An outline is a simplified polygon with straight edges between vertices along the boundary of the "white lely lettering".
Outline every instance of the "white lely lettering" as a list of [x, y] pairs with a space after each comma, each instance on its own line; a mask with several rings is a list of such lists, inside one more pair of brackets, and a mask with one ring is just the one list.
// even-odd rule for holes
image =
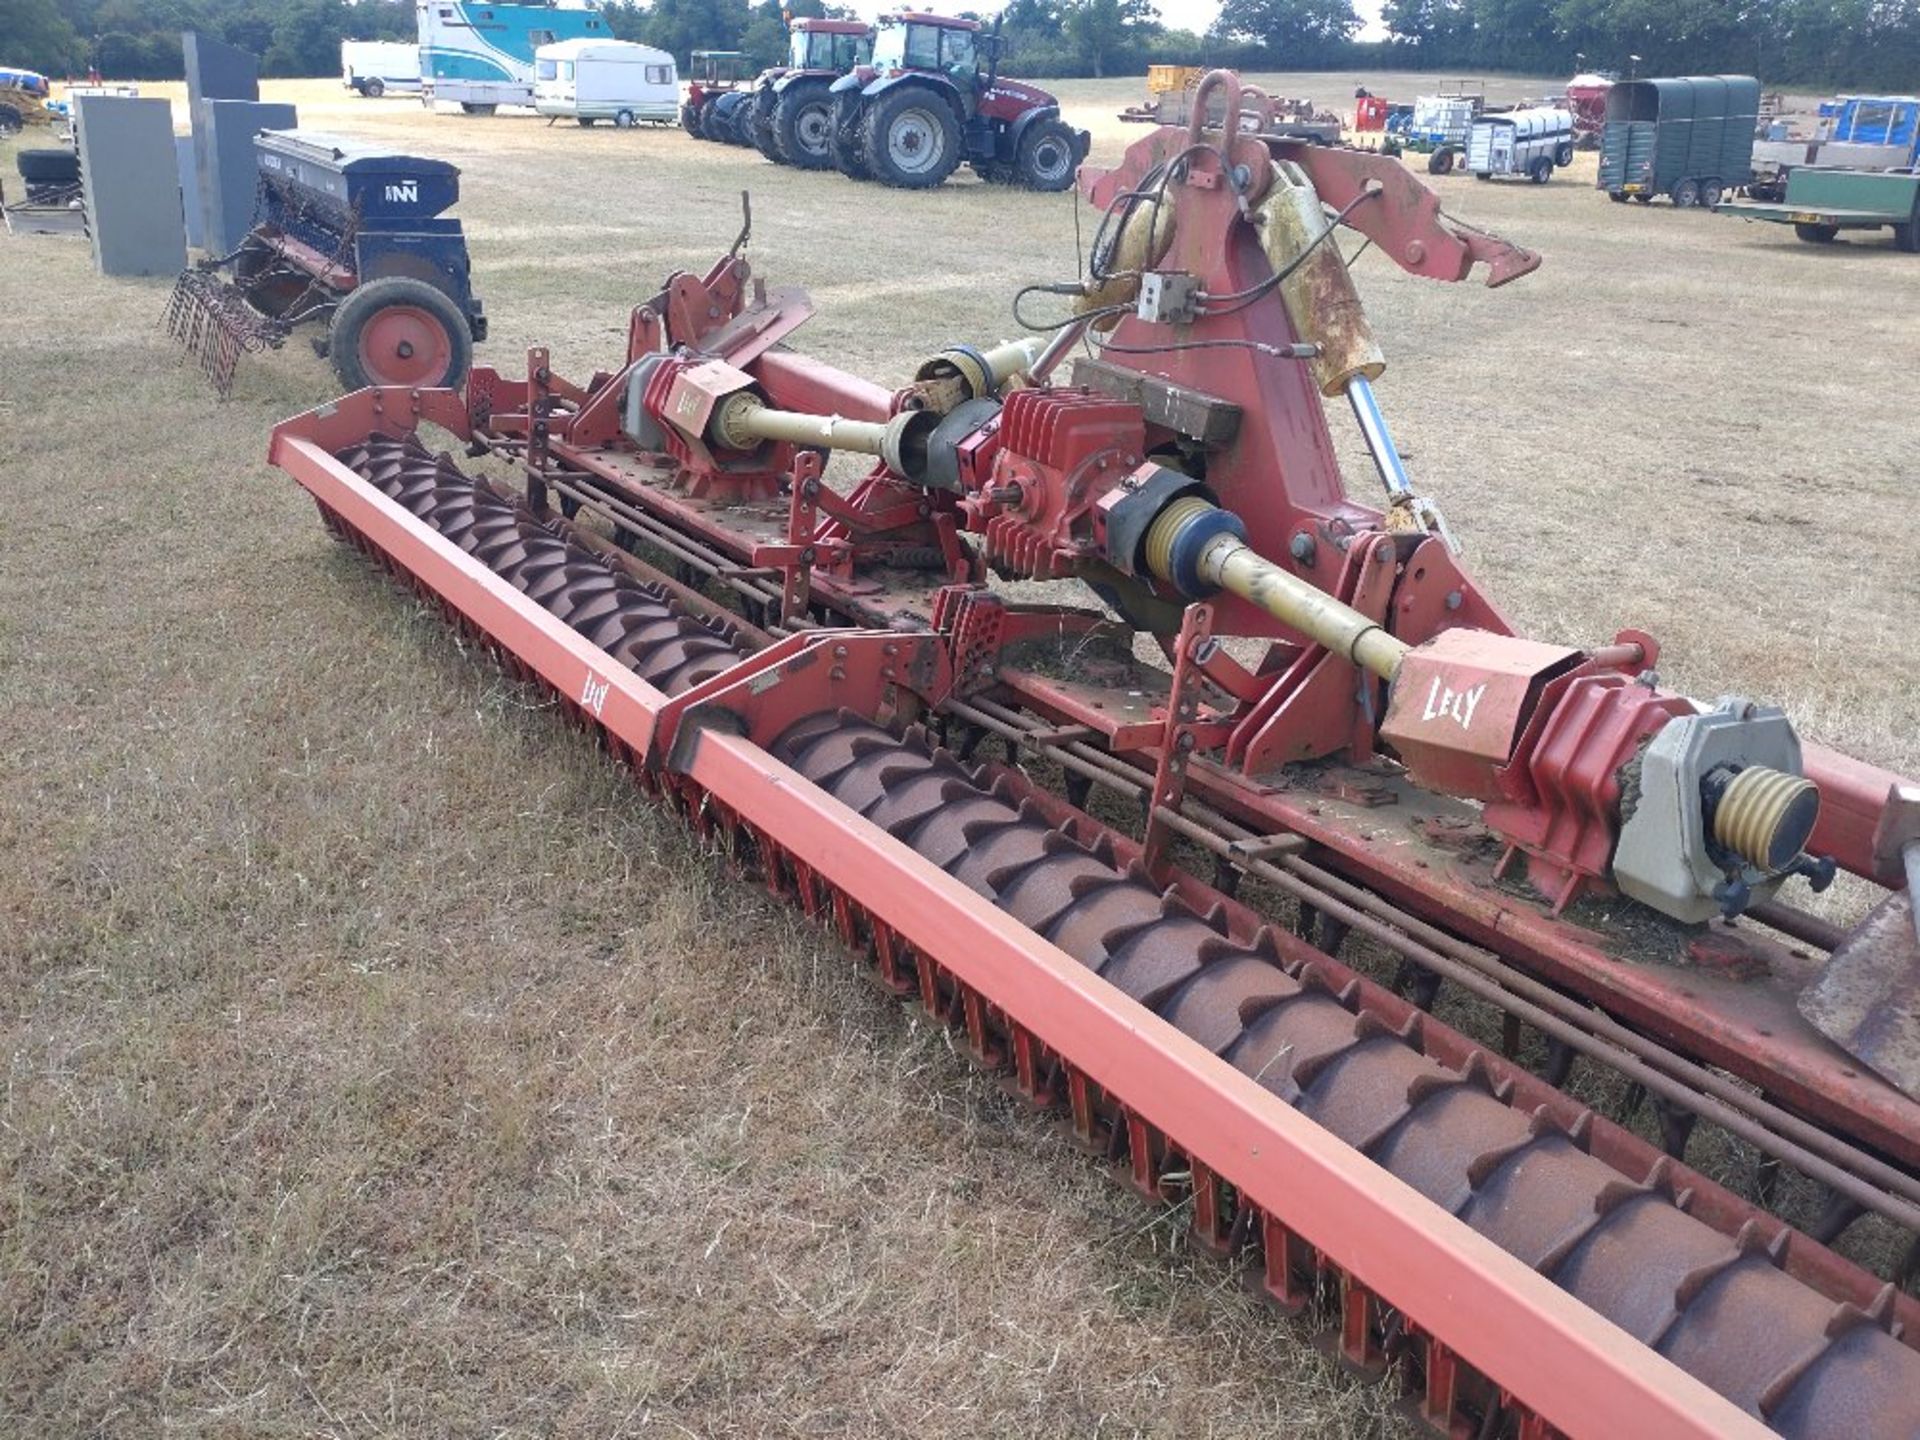
[[581, 705], [588, 710], [597, 718], [601, 717], [610, 688], [610, 681], [602, 679], [590, 670], [586, 675], [580, 698]]
[[1464, 729], [1470, 729], [1478, 705], [1484, 696], [1487, 686], [1485, 682], [1459, 693], [1442, 685], [1439, 677], [1434, 677], [1424, 704], [1422, 718], [1423, 722], [1444, 718], [1451, 718]]

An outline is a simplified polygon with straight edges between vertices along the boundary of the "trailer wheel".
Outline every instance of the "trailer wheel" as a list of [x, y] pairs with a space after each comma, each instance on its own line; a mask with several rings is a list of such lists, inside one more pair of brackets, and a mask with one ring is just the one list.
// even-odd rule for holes
[[1676, 183], [1671, 193], [1671, 200], [1676, 208], [1684, 209], [1697, 208], [1701, 202], [1701, 193], [1699, 183], [1690, 177]]
[[898, 89], [881, 97], [866, 120], [866, 159], [869, 170], [886, 184], [901, 188], [931, 188], [942, 184], [960, 162], [961, 136], [953, 111], [943, 98], [921, 86]]
[[824, 83], [815, 81], [794, 83], [777, 97], [773, 117], [776, 146], [784, 162], [803, 169], [830, 169], [834, 162], [834, 108], [832, 96]]
[[378, 78], [366, 80], [362, 93], [368, 98], [378, 99], [384, 97], [385, 89], [383, 81]]
[[1892, 226], [1895, 247], [1899, 250], [1908, 253], [1920, 253], [1920, 218]]
[[1707, 179], [1700, 183], [1700, 205], [1710, 210], [1716, 207], [1724, 197], [1724, 186], [1716, 179]]
[[1429, 157], [1427, 164], [1427, 172], [1434, 175], [1446, 175], [1451, 173], [1454, 168], [1455, 158], [1453, 149], [1443, 147], [1434, 151]]
[[1616, 190], [1609, 190], [1608, 197], [1613, 203], [1622, 204], [1626, 203], [1629, 197], [1624, 191]]
[[1528, 176], [1531, 182], [1537, 185], [1544, 185], [1550, 181], [1554, 167], [1550, 157], [1542, 156], [1533, 161], [1528, 172]]
[[470, 115], [490, 116], [496, 113], [498, 105], [489, 103], [461, 102], [461, 108], [464, 113]]
[[630, 129], [634, 127], [637, 119], [631, 110], [621, 109], [614, 117], [614, 123], [617, 129]]
[[395, 276], [368, 281], [351, 291], [335, 311], [329, 337], [330, 356], [338, 377], [351, 390], [382, 384], [432, 389], [458, 386], [471, 365], [472, 340], [466, 319], [446, 293], [419, 279]]
[[1795, 222], [1794, 229], [1796, 236], [1803, 242], [1817, 244], [1828, 244], [1835, 241], [1839, 232], [1838, 226], [1803, 222]]
[[1558, 147], [1552, 161], [1557, 168], [1565, 168], [1571, 165], [1574, 157], [1575, 147], [1571, 142]]

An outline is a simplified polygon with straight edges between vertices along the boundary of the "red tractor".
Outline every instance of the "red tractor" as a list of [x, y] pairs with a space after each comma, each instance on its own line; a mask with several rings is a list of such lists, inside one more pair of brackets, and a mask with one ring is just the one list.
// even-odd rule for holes
[[903, 11], [878, 17], [871, 61], [833, 83], [833, 161], [847, 175], [905, 188], [938, 187], [965, 160], [983, 179], [1056, 192], [1068, 188], [1090, 145], [1090, 135], [1063, 122], [1056, 97], [1040, 89], [998, 77], [999, 31], [983, 36], [976, 21]]
[[688, 133], [698, 138], [741, 144], [733, 131], [734, 109], [747, 98], [739, 86], [750, 76], [748, 58], [740, 51], [693, 51], [688, 93], [680, 112], [681, 124]]
[[767, 159], [801, 168], [821, 169], [833, 166], [832, 131], [833, 101], [830, 89], [835, 79], [871, 62], [873, 31], [865, 22], [807, 17], [792, 21], [788, 64], [763, 71], [755, 82], [740, 127]]

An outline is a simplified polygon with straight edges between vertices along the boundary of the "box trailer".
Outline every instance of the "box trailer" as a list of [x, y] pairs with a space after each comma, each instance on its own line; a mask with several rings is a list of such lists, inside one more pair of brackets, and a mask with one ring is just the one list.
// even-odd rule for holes
[[1788, 177], [1784, 201], [1778, 203], [1740, 202], [1720, 206], [1720, 212], [1744, 219], [1791, 225], [1801, 241], [1817, 244], [1833, 243], [1842, 231], [1891, 229], [1896, 248], [1911, 253], [1920, 252], [1920, 174], [1910, 172], [1846, 170], [1814, 166], [1796, 170]]
[[1466, 143], [1465, 168], [1481, 180], [1501, 176], [1524, 176], [1538, 185], [1549, 181], [1555, 168], [1572, 164], [1576, 140], [1576, 122], [1572, 110], [1552, 107], [1532, 107], [1480, 116], [1473, 121]]
[[1664, 194], [1677, 208], [1714, 207], [1728, 190], [1750, 184], [1760, 96], [1759, 80], [1747, 75], [1636, 80], [1616, 83], [1609, 92], [1597, 184], [1615, 203], [1631, 199], [1644, 203]]
[[603, 15], [584, 3], [528, 4], [491, 4], [473, 0], [420, 0], [416, 8], [423, 101], [430, 107], [440, 103], [457, 103], [468, 114], [491, 114], [501, 105], [532, 106], [536, 51], [541, 46], [572, 39], [607, 39], [610, 33]]
[[345, 87], [369, 98], [377, 99], [388, 94], [418, 94], [421, 88], [421, 71], [418, 44], [409, 42], [365, 41], [345, 40], [340, 45], [342, 81]]
[[621, 129], [641, 123], [671, 124], [677, 122], [679, 106], [678, 75], [671, 54], [642, 44], [607, 40], [572, 40], [539, 47], [535, 62], [534, 109], [551, 119], [572, 118], [585, 127], [605, 118]]

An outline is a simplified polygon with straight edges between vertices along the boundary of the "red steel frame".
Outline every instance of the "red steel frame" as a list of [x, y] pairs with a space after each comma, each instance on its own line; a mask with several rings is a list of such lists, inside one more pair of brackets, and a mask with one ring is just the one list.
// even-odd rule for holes
[[[913, 946], [1060, 1058], [1078, 1084], [1095, 1083], [1124, 1107], [1130, 1124], [1151, 1126], [1176, 1139], [1200, 1172], [1228, 1182], [1264, 1216], [1270, 1245], [1302, 1240], [1343, 1273], [1349, 1328], [1374, 1294], [1440, 1341], [1429, 1386], [1451, 1395], [1452, 1356], [1465, 1361], [1532, 1413], [1523, 1434], [1757, 1437], [1771, 1433], [1753, 1418], [1613, 1326], [891, 837], [836, 802], [744, 737], [703, 729], [675, 756], [676, 786], [709, 796]], [[482, 565], [346, 470], [329, 452], [374, 430], [403, 435], [423, 419], [464, 434], [466, 418], [446, 395], [416, 394], [404, 415], [392, 413], [386, 392], [366, 392], [276, 430], [270, 457], [337, 515], [606, 731], [617, 753], [639, 765], [662, 750], [662, 726], [685, 712]]]

